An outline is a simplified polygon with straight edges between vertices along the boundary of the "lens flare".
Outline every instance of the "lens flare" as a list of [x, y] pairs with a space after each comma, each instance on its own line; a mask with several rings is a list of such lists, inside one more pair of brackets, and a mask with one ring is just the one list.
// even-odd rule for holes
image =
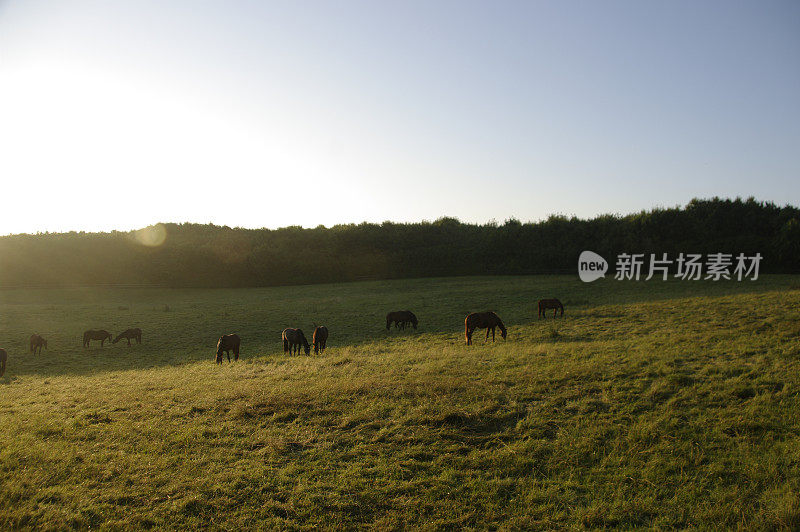
[[167, 233], [166, 228], [161, 224], [156, 224], [134, 231], [134, 239], [139, 243], [145, 246], [152, 247], [156, 247], [162, 245], [166, 239]]

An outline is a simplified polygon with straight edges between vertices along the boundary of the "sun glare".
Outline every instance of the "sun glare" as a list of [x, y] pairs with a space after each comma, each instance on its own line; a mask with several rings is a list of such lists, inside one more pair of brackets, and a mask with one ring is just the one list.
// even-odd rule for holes
[[165, 242], [167, 235], [167, 231], [163, 224], [157, 224], [134, 231], [134, 237], [137, 242], [145, 246], [152, 247], [156, 247], [161, 245]]

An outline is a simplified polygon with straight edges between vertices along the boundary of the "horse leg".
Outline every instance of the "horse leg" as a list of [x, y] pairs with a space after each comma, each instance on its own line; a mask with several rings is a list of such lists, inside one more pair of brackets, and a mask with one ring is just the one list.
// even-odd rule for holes
[[495, 338], [495, 327], [493, 327], [491, 328], [492, 332], [492, 340], [494, 344]]
[[131, 346], [131, 343], [130, 338], [127, 338], [127, 342], [129, 347]]

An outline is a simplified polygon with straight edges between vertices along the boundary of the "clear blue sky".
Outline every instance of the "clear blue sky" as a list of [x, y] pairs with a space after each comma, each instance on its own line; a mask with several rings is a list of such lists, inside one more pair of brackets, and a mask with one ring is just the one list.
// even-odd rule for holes
[[190, 221], [249, 227], [430, 220], [446, 215], [472, 222], [543, 219], [553, 212], [583, 217], [686, 204], [692, 197], [739, 196], [799, 205], [800, 193], [800, 2], [641, 2], [412, 2], [74, 1], [0, 0], [0, 178], [4, 200], [0, 234], [41, 231], [131, 229], [159, 221]]

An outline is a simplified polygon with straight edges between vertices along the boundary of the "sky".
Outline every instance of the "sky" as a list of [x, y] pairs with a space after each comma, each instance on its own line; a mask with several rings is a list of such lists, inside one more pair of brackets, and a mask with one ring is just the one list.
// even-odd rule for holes
[[687, 204], [693, 198], [752, 196], [764, 201], [800, 206], [800, 1], [752, 1], [392, 1], [143, 1], [0, 0], [0, 234], [45, 232], [130, 230], [159, 222], [191, 222], [254, 228], [392, 221], [413, 222], [451, 216], [466, 222], [538, 221], [554, 213], [585, 218]]

